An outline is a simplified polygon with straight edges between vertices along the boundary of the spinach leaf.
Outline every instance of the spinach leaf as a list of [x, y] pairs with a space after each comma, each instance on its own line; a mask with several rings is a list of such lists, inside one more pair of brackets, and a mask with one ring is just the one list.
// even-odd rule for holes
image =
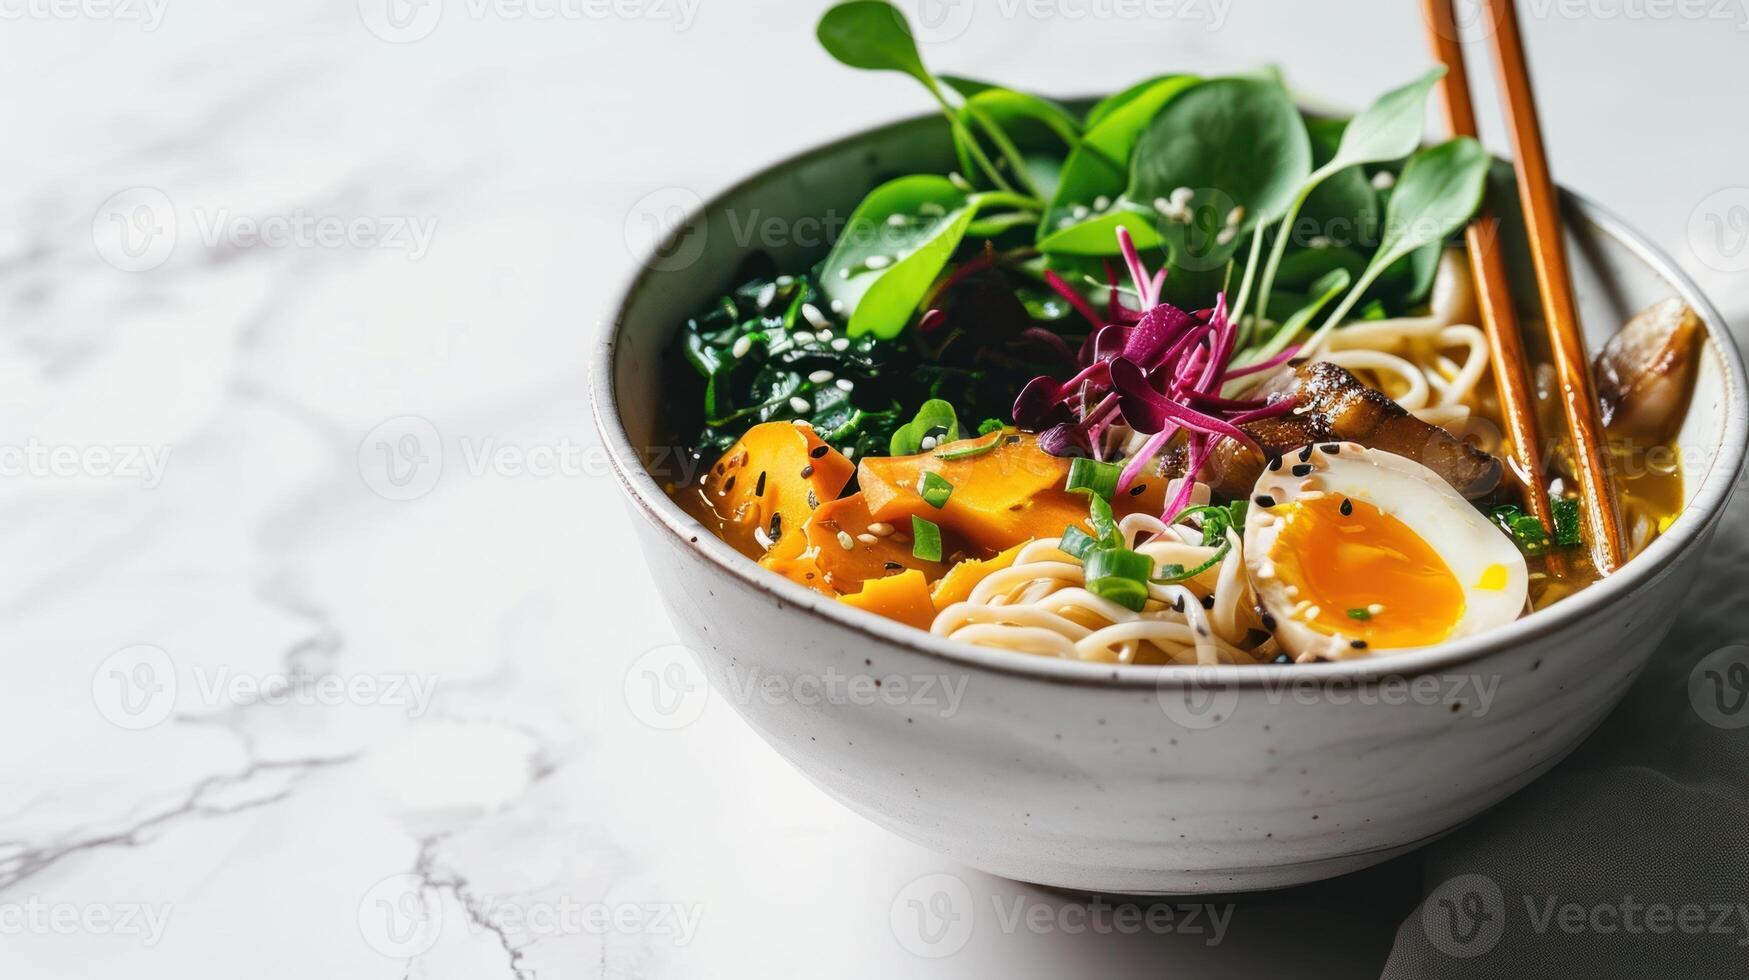
[[1424, 109], [1428, 91], [1446, 72], [1442, 65], [1426, 73], [1419, 78], [1382, 96], [1346, 126], [1334, 156], [1307, 177], [1288, 207], [1282, 228], [1278, 233], [1258, 291], [1259, 310], [1267, 309], [1269, 294], [1292, 234], [1294, 220], [1313, 192], [1327, 180], [1361, 165], [1399, 159], [1413, 152], [1421, 139], [1424, 127]]
[[1227, 264], [1259, 222], [1272, 223], [1286, 211], [1312, 168], [1308, 135], [1298, 110], [1278, 83], [1254, 78], [1235, 77], [1208, 81], [1191, 88], [1167, 102], [1138, 139], [1131, 160], [1129, 200], [1169, 205], [1175, 217], [1162, 214], [1159, 227], [1174, 269], [1211, 270]]
[[[817, 39], [829, 54], [847, 66], [867, 70], [900, 72], [919, 81], [936, 101], [948, 119], [956, 144], [999, 190], [1014, 190], [985, 153], [963, 121], [961, 112], [949, 101], [941, 83], [926, 67], [917, 48], [914, 35], [903, 13], [887, 0], [848, 0], [830, 8], [823, 14], [816, 28]], [[1009, 159], [1010, 168], [1018, 173], [1022, 168], [1021, 160]]]
[[[965, 127], [976, 141], [975, 127], [991, 140], [1002, 159], [1011, 169], [1019, 161], [1015, 177], [1042, 201], [1054, 193], [1062, 161], [1080, 142], [1080, 126], [1073, 114], [1059, 104], [1034, 95], [965, 78], [942, 76], [940, 80], [965, 99], [959, 113], [970, 123]], [[969, 145], [955, 142], [962, 169], [970, 175], [978, 172]]]
[[[1039, 227], [1039, 247], [1046, 252], [1097, 256], [1117, 254], [1116, 230], [1120, 225], [1128, 228], [1139, 249], [1155, 248], [1162, 242], [1154, 227], [1158, 217], [1145, 202], [1133, 203], [1122, 200], [1129, 176], [1128, 161], [1145, 127], [1172, 98], [1200, 82], [1191, 76], [1166, 76], [1134, 87], [1096, 106], [1080, 143], [1068, 158], [1061, 180]], [[1108, 205], [1103, 210], [1097, 207], [1103, 197]]]
[[946, 178], [933, 175], [915, 175], [892, 180], [871, 192], [857, 208], [820, 269], [822, 285], [830, 298], [852, 312], [847, 332], [853, 337], [868, 334], [890, 339], [900, 334], [961, 242], [979, 204]]
[[1491, 159], [1480, 143], [1464, 136], [1422, 151], [1409, 160], [1389, 200], [1381, 245], [1352, 290], [1305, 346], [1308, 351], [1315, 351], [1325, 335], [1345, 318], [1371, 286], [1390, 266], [1420, 249], [1440, 244], [1468, 221], [1480, 204]]

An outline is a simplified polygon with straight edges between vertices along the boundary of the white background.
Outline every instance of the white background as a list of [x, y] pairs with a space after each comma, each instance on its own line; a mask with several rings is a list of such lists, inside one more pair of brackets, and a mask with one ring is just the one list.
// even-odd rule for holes
[[[819, 4], [698, 0], [427, 1], [398, 32], [377, 0], [258, 4], [200, 0], [0, 0], [0, 442], [9, 447], [0, 488], [0, 976], [33, 977], [1024, 976], [1375, 975], [1421, 886], [1409, 862], [1317, 888], [1242, 901], [1224, 936], [1072, 934], [1061, 897], [980, 876], [887, 835], [826, 800], [775, 758], [718, 698], [672, 732], [639, 691], [671, 637], [587, 420], [584, 362], [612, 292], [633, 262], [649, 194], [708, 194], [789, 151], [927, 107], [911, 82], [837, 67], [811, 39]], [[1708, 228], [1748, 204], [1749, 11], [1744, 3], [1526, 0], [1527, 33], [1559, 179], [1616, 209], [1670, 250], [1734, 316], [1744, 311], [1743, 242], [1708, 243]], [[988, 3], [944, 8], [949, 29], [924, 52], [934, 67], [1063, 94], [1111, 90], [1157, 72], [1281, 65], [1295, 88], [1349, 108], [1426, 67], [1416, 5], [1405, 0]], [[975, 917], [954, 955], [926, 960], [894, 916], [920, 875], [962, 880]], [[255, 688], [293, 670], [363, 685], [333, 702], [261, 703]], [[174, 232], [129, 255], [112, 220], [142, 205], [173, 216]], [[598, 903], [630, 924], [605, 931], [578, 920], [518, 929], [491, 910], [537, 914]], [[384, 934], [414, 894], [442, 910], [431, 935]], [[302, 218], [343, 222], [340, 240], [257, 238]], [[1003, 931], [992, 902], [1050, 908], [1047, 928]], [[380, 444], [435, 460], [402, 486], [383, 467]], [[41, 454], [55, 446], [87, 451], [67, 469]], [[133, 454], [155, 453], [161, 472], [123, 464]], [[150, 682], [119, 701], [124, 678]], [[672, 912], [698, 917], [681, 935]]]

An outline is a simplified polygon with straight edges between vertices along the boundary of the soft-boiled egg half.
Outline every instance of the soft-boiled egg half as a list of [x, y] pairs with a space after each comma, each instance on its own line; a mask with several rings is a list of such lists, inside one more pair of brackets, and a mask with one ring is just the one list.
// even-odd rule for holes
[[1285, 652], [1303, 661], [1364, 656], [1376, 651], [1424, 647], [1485, 631], [1517, 619], [1527, 602], [1528, 572], [1522, 555], [1510, 539], [1431, 470], [1402, 456], [1350, 443], [1311, 445], [1272, 462], [1255, 485], [1245, 527], [1245, 564], [1265, 622]]

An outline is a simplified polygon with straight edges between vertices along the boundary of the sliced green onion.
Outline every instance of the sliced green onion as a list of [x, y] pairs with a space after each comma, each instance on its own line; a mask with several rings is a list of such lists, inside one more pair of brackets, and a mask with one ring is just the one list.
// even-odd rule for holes
[[918, 486], [918, 493], [929, 505], [937, 509], [944, 507], [953, 493], [954, 488], [952, 484], [933, 471], [924, 471], [920, 478]]
[[1086, 490], [1091, 492], [1095, 497], [1109, 500], [1114, 496], [1122, 469], [1115, 464], [1098, 461], [1082, 457], [1072, 459], [1065, 488], [1070, 491]]
[[954, 460], [978, 457], [985, 455], [995, 450], [1002, 443], [1002, 437], [999, 432], [996, 437], [985, 443], [973, 445], [935, 453], [935, 458], [945, 460]]
[[1059, 540], [1058, 549], [1085, 563], [1092, 552], [1099, 547], [1099, 541], [1077, 527], [1071, 525], [1065, 529]]
[[1347, 610], [1347, 616], [1351, 619], [1359, 621], [1369, 621], [1372, 617], [1372, 613], [1367, 608], [1351, 608]]
[[1551, 509], [1554, 527], [1554, 543], [1562, 547], [1572, 547], [1583, 544], [1581, 528], [1579, 502], [1572, 498], [1556, 497], [1551, 500]]
[[1087, 590], [1133, 611], [1141, 611], [1148, 599], [1148, 579], [1153, 570], [1153, 562], [1148, 556], [1122, 547], [1093, 550], [1086, 562], [1084, 576]]
[[1509, 533], [1522, 551], [1528, 555], [1535, 556], [1546, 553], [1550, 544], [1550, 538], [1541, 521], [1533, 515], [1521, 515], [1511, 519]]
[[912, 552], [914, 557], [926, 561], [938, 562], [942, 560], [942, 545], [940, 528], [936, 524], [914, 515], [911, 520], [914, 540]]

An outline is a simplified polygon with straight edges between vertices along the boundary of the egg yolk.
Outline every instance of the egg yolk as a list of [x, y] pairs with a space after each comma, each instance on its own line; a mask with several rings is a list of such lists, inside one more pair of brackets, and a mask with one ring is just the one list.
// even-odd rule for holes
[[1411, 527], [1370, 503], [1333, 494], [1307, 495], [1279, 509], [1286, 523], [1268, 554], [1281, 581], [1298, 589], [1292, 597], [1301, 610], [1295, 617], [1321, 633], [1357, 637], [1373, 648], [1396, 648], [1430, 645], [1446, 640], [1467, 608], [1463, 588], [1445, 561]]

